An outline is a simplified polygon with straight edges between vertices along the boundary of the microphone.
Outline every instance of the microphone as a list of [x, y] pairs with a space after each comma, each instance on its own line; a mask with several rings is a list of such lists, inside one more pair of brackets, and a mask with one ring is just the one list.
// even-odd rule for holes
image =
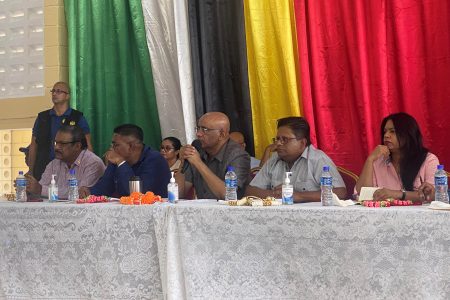
[[[198, 139], [196, 140], [194, 140], [191, 145], [199, 152], [201, 152], [202, 148], [201, 143]], [[183, 163], [182, 170], [181, 168], [181, 173], [183, 174], [185, 173], [187, 169], [190, 165], [189, 161], [186, 158]]]

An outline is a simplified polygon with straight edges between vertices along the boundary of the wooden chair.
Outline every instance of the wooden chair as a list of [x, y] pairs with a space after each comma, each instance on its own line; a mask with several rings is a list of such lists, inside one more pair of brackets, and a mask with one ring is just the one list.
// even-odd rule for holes
[[252, 180], [261, 169], [261, 167], [254, 167], [256, 168], [252, 168], [250, 171], [250, 180]]
[[339, 172], [344, 181], [345, 185], [346, 185], [347, 193], [346, 199], [353, 199], [354, 189], [356, 183], [359, 178], [355, 173], [351, 172], [351, 171], [337, 165], [337, 169]]

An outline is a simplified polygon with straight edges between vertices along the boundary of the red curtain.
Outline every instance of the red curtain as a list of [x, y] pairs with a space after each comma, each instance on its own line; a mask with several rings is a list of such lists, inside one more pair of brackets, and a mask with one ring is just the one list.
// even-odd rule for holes
[[294, 0], [299, 49], [304, 113], [311, 125], [313, 142], [333, 159], [336, 164], [347, 168], [359, 174], [366, 157], [380, 141], [380, 122], [388, 114], [401, 111], [407, 112], [416, 118], [424, 136], [425, 145], [450, 169], [450, 125], [447, 105], [450, 101], [450, 1], [442, 0], [433, 1], [403, 0]]

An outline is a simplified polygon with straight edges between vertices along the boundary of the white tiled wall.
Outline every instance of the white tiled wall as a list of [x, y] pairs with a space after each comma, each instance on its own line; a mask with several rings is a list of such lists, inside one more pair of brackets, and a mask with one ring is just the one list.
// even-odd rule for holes
[[0, 99], [34, 96], [42, 96], [44, 93], [44, 15], [43, 0], [20, 0], [8, 1], [0, 0]]
[[28, 170], [28, 168], [24, 160], [25, 156], [24, 153], [20, 152], [18, 148], [28, 146], [31, 139], [31, 129], [23, 129], [19, 130], [0, 130], [0, 194], [9, 193], [14, 192], [13, 182], [19, 171], [24, 171], [25, 174]]

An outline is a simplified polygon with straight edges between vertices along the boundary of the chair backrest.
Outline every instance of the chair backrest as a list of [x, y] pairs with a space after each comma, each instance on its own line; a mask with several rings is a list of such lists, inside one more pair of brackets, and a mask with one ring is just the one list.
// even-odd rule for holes
[[346, 185], [347, 192], [347, 196], [346, 199], [353, 199], [354, 189], [356, 183], [359, 178], [358, 176], [349, 170], [346, 169], [342, 167], [337, 166], [337, 168]]
[[261, 167], [254, 167], [256, 168], [252, 168], [250, 171], [250, 179], [253, 179], [259, 171], [260, 171]]

